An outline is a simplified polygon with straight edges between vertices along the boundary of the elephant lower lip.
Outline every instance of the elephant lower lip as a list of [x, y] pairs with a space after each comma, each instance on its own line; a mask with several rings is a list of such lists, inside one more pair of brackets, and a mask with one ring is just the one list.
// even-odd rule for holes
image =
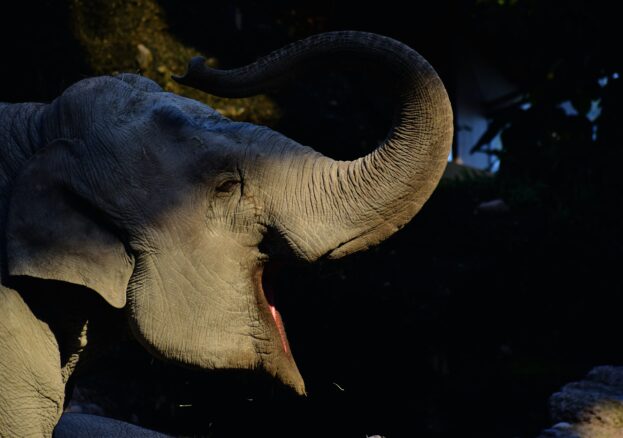
[[274, 290], [271, 285], [271, 278], [275, 269], [273, 266], [265, 266], [261, 273], [260, 287], [267, 301], [270, 312], [275, 324], [280, 337], [282, 349], [288, 354], [289, 349], [284, 326], [280, 313], [277, 309], [275, 303], [275, 295]]

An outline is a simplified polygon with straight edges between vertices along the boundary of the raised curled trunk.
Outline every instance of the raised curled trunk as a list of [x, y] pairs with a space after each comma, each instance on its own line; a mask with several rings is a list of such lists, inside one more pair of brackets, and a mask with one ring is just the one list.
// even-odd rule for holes
[[302, 257], [311, 260], [324, 256], [336, 258], [378, 243], [406, 224], [419, 210], [435, 188], [445, 167], [450, 149], [453, 130], [451, 107], [443, 84], [430, 64], [414, 50], [391, 38], [369, 33], [348, 31], [320, 34], [289, 45], [264, 57], [245, 67], [225, 71], [206, 68], [202, 57], [191, 60], [188, 73], [177, 81], [214, 94], [230, 97], [237, 97], [255, 94], [277, 85], [311, 60], [329, 55], [344, 57], [353, 56], [390, 70], [398, 90], [398, 99], [394, 123], [385, 141], [370, 154], [352, 161], [338, 161], [316, 154], [301, 161], [304, 170], [299, 172], [304, 183], [290, 185], [296, 193], [298, 212], [287, 213], [299, 217], [301, 224], [288, 224], [294, 238], [294, 245]]

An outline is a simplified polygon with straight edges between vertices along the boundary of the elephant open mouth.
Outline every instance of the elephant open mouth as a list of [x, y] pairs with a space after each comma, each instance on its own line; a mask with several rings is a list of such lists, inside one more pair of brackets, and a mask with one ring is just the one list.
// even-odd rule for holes
[[281, 314], [277, 308], [277, 300], [275, 276], [279, 269], [278, 265], [274, 263], [269, 263], [259, 267], [256, 276], [256, 284], [261, 297], [265, 299], [267, 306], [280, 338], [281, 346], [285, 354], [290, 354], [290, 350]]

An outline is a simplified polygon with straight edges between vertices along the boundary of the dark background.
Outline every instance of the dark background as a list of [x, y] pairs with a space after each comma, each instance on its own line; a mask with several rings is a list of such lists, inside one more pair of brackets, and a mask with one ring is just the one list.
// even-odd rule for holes
[[[620, 345], [621, 243], [621, 99], [623, 75], [618, 14], [595, 1], [479, 0], [414, 2], [410, 13], [400, 1], [367, 2], [339, 1], [292, 2], [283, 0], [222, 2], [138, 1], [127, 4], [158, 4], [169, 26], [165, 30], [184, 44], [218, 59], [220, 67], [239, 66], [289, 42], [320, 31], [347, 29], [363, 30], [392, 36], [414, 47], [435, 66], [454, 100], [458, 73], [465, 58], [461, 48], [468, 45], [516, 86], [516, 95], [504, 105], [489, 108], [490, 128], [476, 150], [501, 131], [503, 144], [499, 173], [444, 181], [423, 210], [408, 226], [375, 249], [336, 262], [283, 268], [278, 278], [282, 313], [294, 354], [307, 385], [308, 397], [299, 399], [266, 379], [220, 374], [208, 376], [155, 361], [127, 339], [77, 381], [79, 402], [107, 415], [184, 436], [308, 436], [363, 437], [376, 434], [392, 437], [531, 437], [549, 425], [547, 398], [565, 383], [581, 378], [592, 366], [623, 363], [623, 350]], [[388, 105], [376, 92], [379, 78], [354, 65], [342, 65], [334, 72], [314, 70], [295, 84], [270, 96], [280, 115], [265, 122], [335, 158], [352, 158], [372, 149], [389, 124]], [[16, 1], [16, 11], [0, 16], [0, 101], [50, 101], [71, 83], [100, 71], [77, 31], [74, 12], [84, 1]], [[509, 208], [493, 212], [478, 207], [484, 201], [502, 199]], [[592, 101], [599, 102], [602, 112], [593, 122], [586, 117]], [[559, 105], [569, 100], [578, 114], [568, 115]], [[93, 14], [107, 2], [92, 1]]]

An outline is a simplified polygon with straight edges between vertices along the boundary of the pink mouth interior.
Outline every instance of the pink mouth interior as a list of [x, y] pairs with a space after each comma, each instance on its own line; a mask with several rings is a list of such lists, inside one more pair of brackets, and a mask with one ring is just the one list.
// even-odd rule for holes
[[275, 295], [270, 283], [266, 281], [269, 276], [270, 269], [265, 269], [263, 273], [262, 278], [261, 284], [263, 291], [268, 303], [271, 315], [274, 321], [280, 336], [282, 345], [284, 352], [288, 353], [288, 344], [286, 338], [285, 330], [281, 316], [275, 305]]
[[288, 352], [288, 346], [286, 341], [285, 332], [280, 313], [278, 311], [273, 305], [269, 305], [272, 316], [275, 322], [280, 335], [282, 346], [285, 352]]

